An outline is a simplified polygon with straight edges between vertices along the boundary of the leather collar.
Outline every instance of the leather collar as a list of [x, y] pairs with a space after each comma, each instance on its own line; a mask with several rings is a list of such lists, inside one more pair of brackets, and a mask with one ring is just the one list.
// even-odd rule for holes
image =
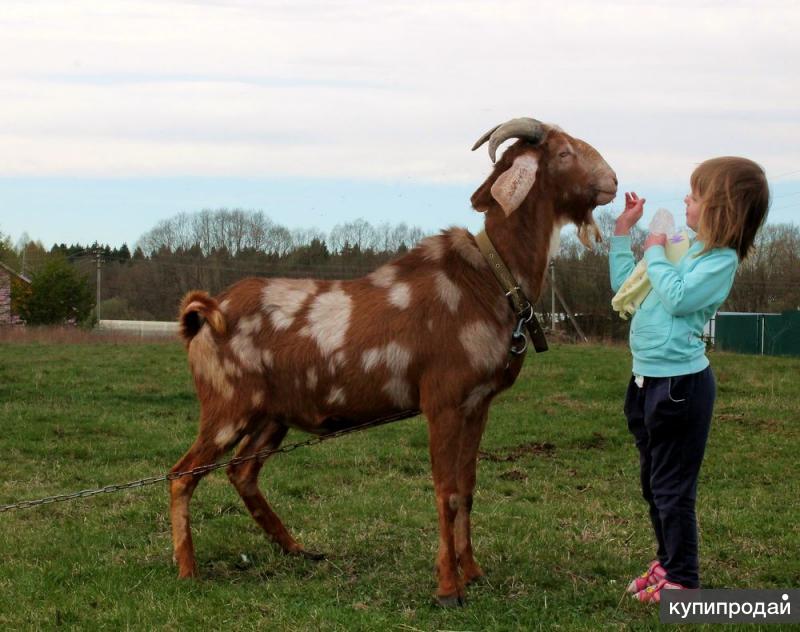
[[477, 245], [489, 265], [494, 275], [510, 302], [518, 321], [515, 333], [520, 330], [523, 323], [526, 327], [537, 353], [548, 351], [548, 345], [542, 328], [539, 323], [533, 310], [532, 304], [528, 299], [495, 248], [485, 230], [475, 235]]

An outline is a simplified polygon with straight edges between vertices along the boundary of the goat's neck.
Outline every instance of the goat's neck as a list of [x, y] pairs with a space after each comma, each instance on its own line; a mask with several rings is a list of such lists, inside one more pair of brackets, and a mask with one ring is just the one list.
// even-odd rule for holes
[[503, 260], [529, 299], [534, 302], [541, 292], [548, 264], [550, 246], [553, 232], [557, 227], [552, 203], [540, 199], [533, 201], [533, 209], [521, 208], [507, 216], [501, 211], [489, 214], [486, 219], [485, 230]]

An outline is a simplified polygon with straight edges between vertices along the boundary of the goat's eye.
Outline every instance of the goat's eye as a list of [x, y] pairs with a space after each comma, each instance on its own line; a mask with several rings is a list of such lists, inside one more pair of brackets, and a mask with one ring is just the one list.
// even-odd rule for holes
[[559, 157], [561, 158], [565, 158], [570, 155], [570, 152], [568, 151], [563, 151], [559, 153]]

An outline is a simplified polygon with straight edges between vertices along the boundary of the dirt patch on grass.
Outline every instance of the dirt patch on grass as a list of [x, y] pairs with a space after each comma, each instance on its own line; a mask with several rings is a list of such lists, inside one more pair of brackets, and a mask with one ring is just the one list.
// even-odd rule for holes
[[726, 421], [737, 421], [742, 420], [746, 417], [744, 413], [717, 413], [715, 416], [716, 420], [721, 421], [719, 422]]
[[589, 407], [586, 402], [581, 401], [565, 393], [554, 393], [547, 397], [548, 401], [557, 404], [560, 410], [566, 409], [572, 411], [584, 411]]
[[499, 475], [499, 479], [500, 478], [504, 480], [515, 481], [522, 481], [527, 480], [528, 476], [523, 472], [517, 469], [511, 469]]
[[720, 413], [715, 415], [715, 420], [719, 422], [732, 423], [749, 428], [754, 428], [771, 433], [784, 431], [785, 423], [781, 420], [773, 418], [760, 418], [754, 414], [736, 413]]
[[485, 451], [481, 450], [478, 455], [479, 459], [494, 462], [514, 462], [523, 457], [530, 456], [534, 456], [551, 455], [555, 450], [555, 445], [551, 443], [546, 443], [530, 442], [505, 450]]
[[606, 438], [601, 432], [593, 432], [591, 438], [582, 439], [576, 442], [576, 447], [579, 449], [601, 449], [605, 447], [607, 442]]

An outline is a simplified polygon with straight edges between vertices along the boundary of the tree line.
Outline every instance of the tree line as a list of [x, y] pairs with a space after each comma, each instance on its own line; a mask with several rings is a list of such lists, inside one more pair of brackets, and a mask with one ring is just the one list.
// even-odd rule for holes
[[[257, 211], [218, 209], [192, 214], [182, 213], [161, 222], [141, 236], [132, 251], [125, 243], [119, 248], [100, 244], [54, 244], [48, 251], [38, 241], [14, 245], [0, 233], [0, 259], [19, 271], [23, 264], [34, 279], [44, 271], [48, 262], [62, 261], [82, 280], [92, 298], [96, 293], [97, 265], [100, 260], [100, 305], [89, 315], [112, 319], [170, 320], [175, 317], [179, 300], [188, 289], [203, 288], [215, 294], [237, 280], [249, 276], [339, 278], [346, 279], [361, 276], [413, 247], [426, 234], [420, 228], [386, 223], [376, 226], [362, 219], [335, 226], [328, 234], [316, 229], [289, 230]], [[608, 278], [609, 237], [613, 234], [614, 217], [606, 210], [594, 214], [606, 240], [589, 252], [579, 243], [573, 231], [563, 230], [561, 247], [554, 261], [555, 284], [586, 335], [624, 339], [629, 325], [610, 310], [611, 291]], [[727, 311], [777, 312], [800, 308], [800, 227], [793, 224], [769, 224], [760, 232], [753, 255], [740, 265], [732, 291], [721, 309]], [[535, 308], [550, 326], [551, 300], [550, 273]], [[641, 257], [645, 233], [635, 228], [632, 235], [635, 254]], [[556, 303], [556, 325], [563, 330], [572, 329], [562, 322], [564, 309]], [[85, 299], [86, 293], [71, 290]]]

